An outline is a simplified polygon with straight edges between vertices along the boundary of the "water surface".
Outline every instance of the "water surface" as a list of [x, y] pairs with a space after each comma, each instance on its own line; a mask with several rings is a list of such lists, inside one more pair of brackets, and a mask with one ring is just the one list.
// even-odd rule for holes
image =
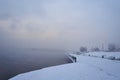
[[47, 67], [57, 65], [68, 63], [72, 62], [65, 56], [65, 51], [61, 50], [56, 50], [40, 49], [1, 49], [0, 52], [0, 80], [6, 80], [18, 74], [31, 71], [34, 70], [35, 70]]

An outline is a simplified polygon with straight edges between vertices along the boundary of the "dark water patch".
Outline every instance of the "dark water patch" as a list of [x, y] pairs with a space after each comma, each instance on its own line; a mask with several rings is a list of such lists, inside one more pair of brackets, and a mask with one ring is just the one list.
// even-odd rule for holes
[[4, 49], [0, 50], [0, 80], [6, 80], [18, 74], [31, 71], [34, 70], [35, 70], [47, 67], [52, 66], [68, 63], [72, 62], [66, 57], [64, 53], [65, 53], [65, 51], [59, 50], [49, 50], [41, 49], [43, 50], [39, 49], [41, 50], [36, 49], [32, 50], [34, 49], [9, 49], [5, 50], [7, 49]]

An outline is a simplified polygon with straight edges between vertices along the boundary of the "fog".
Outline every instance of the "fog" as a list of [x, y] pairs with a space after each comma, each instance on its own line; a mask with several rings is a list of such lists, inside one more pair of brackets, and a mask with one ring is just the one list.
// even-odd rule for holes
[[92, 1], [86, 0], [57, 0], [19, 0], [21, 1], [15, 0], [0, 0], [0, 47], [5, 49], [10, 48], [37, 48], [58, 49], [76, 49], [83, 45], [84, 46], [90, 47], [92, 46], [96, 46], [100, 47], [102, 43], [103, 44], [106, 45], [110, 43], [120, 44], [120, 30], [120, 4], [119, 6], [120, 1], [118, 0], [112, 1], [114, 0], [90, 0]]

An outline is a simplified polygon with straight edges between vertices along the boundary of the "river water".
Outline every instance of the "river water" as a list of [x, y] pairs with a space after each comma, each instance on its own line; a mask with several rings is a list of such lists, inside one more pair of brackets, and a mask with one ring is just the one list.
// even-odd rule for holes
[[56, 50], [40, 49], [6, 49], [8, 50], [4, 49], [1, 49], [0, 52], [0, 80], [6, 80], [18, 74], [27, 72], [40, 69], [43, 68], [51, 66], [59, 65], [67, 63], [69, 63], [72, 61], [68, 59], [65, 55], [65, 51], [61, 50]]

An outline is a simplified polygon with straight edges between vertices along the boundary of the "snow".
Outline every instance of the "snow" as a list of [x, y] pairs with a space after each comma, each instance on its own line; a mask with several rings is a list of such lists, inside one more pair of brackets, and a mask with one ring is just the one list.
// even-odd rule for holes
[[85, 55], [89, 56], [87, 55], [95, 57], [100, 57], [104, 56], [104, 58], [109, 59], [113, 59], [114, 58], [116, 60], [120, 60], [120, 52], [90, 52], [85, 54]]
[[63, 65], [50, 67], [41, 69], [42, 70], [38, 70], [22, 74], [18, 74], [20, 75], [14, 77], [8, 80], [120, 80], [120, 62], [118, 61], [105, 59], [93, 57], [85, 56], [80, 55], [70, 54], [71, 55], [75, 57], [76, 57], [77, 61], [76, 63], [65, 64]]

